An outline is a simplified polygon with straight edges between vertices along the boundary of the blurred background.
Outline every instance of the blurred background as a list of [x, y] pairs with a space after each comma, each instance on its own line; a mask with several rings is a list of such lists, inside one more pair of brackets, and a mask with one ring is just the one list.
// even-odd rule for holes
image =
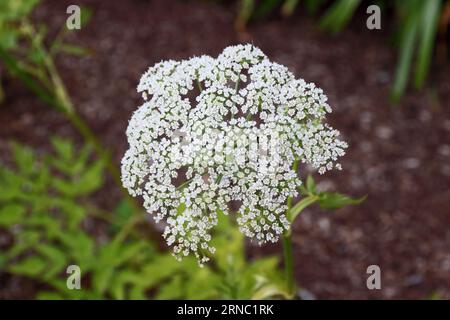
[[[362, 204], [329, 212], [313, 207], [305, 211], [293, 227], [295, 274], [302, 299], [450, 299], [450, 80], [449, 43], [450, 1], [276, 0], [215, 1], [211, 0], [134, 0], [122, 1], [0, 0], [0, 299], [71, 298], [118, 299], [135, 298], [262, 298], [280, 295], [281, 244], [259, 247], [246, 241], [227, 221], [222, 221], [216, 236], [217, 260], [201, 269], [189, 258], [179, 263], [172, 258], [161, 238], [161, 230], [119, 186], [119, 164], [127, 145], [125, 131], [129, 118], [142, 101], [135, 89], [141, 74], [154, 63], [168, 59], [182, 59], [201, 54], [216, 56], [228, 45], [247, 42], [259, 47], [273, 61], [286, 65], [294, 74], [323, 88], [333, 109], [329, 121], [350, 145], [347, 154], [342, 160], [343, 170], [317, 177], [318, 189], [335, 190], [355, 196], [369, 196]], [[71, 263], [81, 267], [82, 290], [67, 290], [66, 269]], [[371, 264], [381, 266], [382, 290], [368, 290], [366, 269]], [[81, 6], [81, 30], [65, 29], [68, 6], [73, 4]], [[369, 30], [365, 23], [370, 16], [365, 9], [375, 3], [381, 10], [381, 29]]]

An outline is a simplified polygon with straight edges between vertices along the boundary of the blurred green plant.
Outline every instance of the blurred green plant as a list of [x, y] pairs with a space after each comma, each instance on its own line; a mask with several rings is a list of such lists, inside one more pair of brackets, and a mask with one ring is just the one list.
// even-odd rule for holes
[[[67, 54], [82, 56], [90, 53], [89, 49], [65, 42], [64, 38], [69, 31], [64, 23], [52, 40], [47, 39], [47, 26], [43, 23], [37, 24], [29, 20], [29, 16], [40, 0], [3, 0], [0, 4], [0, 60], [8, 72], [22, 81], [39, 98], [58, 111], [62, 113], [65, 117], [82, 136], [86, 142], [93, 145], [96, 152], [104, 161], [107, 169], [118, 187], [123, 193], [127, 200], [137, 209], [136, 201], [123, 189], [118, 166], [114, 163], [108, 150], [83, 118], [77, 113], [63, 80], [55, 64], [54, 59], [58, 54]], [[92, 13], [88, 7], [81, 7], [81, 26], [87, 25]], [[2, 90], [0, 90], [0, 99], [2, 96]]]
[[[282, 275], [278, 272], [278, 260], [275, 256], [250, 261], [246, 260], [243, 236], [229, 218], [222, 213], [214, 244], [217, 248], [217, 258], [213, 264], [200, 268], [195, 258], [187, 257], [180, 263], [169, 254], [160, 251], [155, 243], [137, 231], [138, 224], [143, 223], [146, 215], [134, 215], [132, 207], [125, 201], [121, 201], [113, 214], [103, 211], [91, 203], [90, 196], [103, 185], [104, 160], [94, 160], [90, 147], [84, 147], [77, 153], [72, 143], [55, 137], [52, 141], [54, 152], [39, 158], [31, 149], [16, 143], [12, 144], [14, 163], [13, 170], [0, 163], [0, 227], [13, 237], [12, 244], [0, 253], [0, 271], [32, 278], [44, 285], [36, 297], [42, 299], [144, 299], [150, 297], [158, 299], [209, 299], [213, 298], [232, 299], [259, 299], [271, 297], [283, 297]], [[66, 283], [66, 268], [70, 265], [78, 265], [82, 273], [82, 290], [68, 290]], [[86, 224], [98, 218], [109, 226], [101, 237], [87, 230]]]
[[279, 258], [276, 256], [270, 256], [249, 261], [246, 258], [245, 241], [244, 236], [239, 230], [233, 222], [230, 216], [219, 213], [219, 222], [216, 230], [216, 234], [213, 238], [212, 245], [217, 248], [212, 264], [213, 268], [219, 270], [220, 277], [219, 290], [221, 294], [221, 298], [230, 299], [264, 299], [277, 297], [280, 298], [288, 298], [287, 288], [285, 287], [283, 275], [279, 270]]
[[407, 3], [399, 1], [397, 3], [400, 18], [399, 25], [399, 55], [392, 94], [392, 98], [396, 101], [402, 96], [406, 88], [414, 55], [416, 53], [414, 84], [417, 89], [422, 88], [427, 76], [430, 65], [435, 44], [436, 33], [441, 14], [442, 0], [429, 0], [425, 1], [417, 0], [413, 0]]
[[[19, 35], [20, 31], [15, 22], [27, 16], [38, 1], [39, 0], [31, 0], [23, 1], [19, 0], [17, 1], [4, 1], [0, 2], [0, 48], [5, 49], [5, 50], [17, 47]], [[0, 73], [0, 105], [3, 101], [4, 97], [4, 92], [2, 82], [3, 73]]]
[[[398, 102], [403, 95], [410, 79], [411, 67], [415, 57], [415, 73], [413, 79], [413, 83], [416, 89], [422, 89], [426, 80], [432, 59], [438, 26], [440, 20], [445, 21], [444, 17], [450, 6], [450, 1], [440, 0], [416, 0], [406, 1], [398, 0], [394, 1], [380, 0], [374, 3], [387, 10], [393, 7], [397, 20], [397, 34], [395, 38], [399, 48], [399, 54], [391, 94], [391, 99], [394, 103]], [[319, 22], [320, 27], [334, 34], [340, 32], [349, 22], [359, 6], [368, 3], [361, 0], [306, 0], [302, 1], [296, 0], [240, 0], [240, 7], [235, 26], [242, 31], [251, 19], [261, 19], [277, 8], [281, 8], [281, 13], [285, 16], [291, 16], [300, 3], [304, 3], [308, 14], [315, 14], [326, 5], [329, 4]]]
[[443, 300], [443, 297], [438, 292], [434, 292], [427, 297], [425, 298], [428, 300]]

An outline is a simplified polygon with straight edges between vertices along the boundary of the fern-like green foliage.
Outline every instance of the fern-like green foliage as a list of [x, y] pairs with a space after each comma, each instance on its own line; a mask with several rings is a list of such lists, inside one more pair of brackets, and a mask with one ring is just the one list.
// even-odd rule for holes
[[[103, 186], [104, 165], [101, 160], [95, 160], [88, 146], [76, 152], [73, 143], [55, 137], [52, 141], [53, 151], [45, 156], [39, 156], [31, 149], [16, 143], [12, 144], [13, 166], [0, 165], [0, 232], [8, 232], [13, 238], [13, 244], [0, 253], [0, 272], [29, 277], [42, 284], [44, 289], [37, 293], [37, 298], [46, 299], [139, 299], [154, 298], [159, 299], [264, 298], [284, 295], [281, 278], [277, 270], [278, 260], [272, 257], [247, 261], [245, 256], [244, 239], [229, 217], [222, 214], [214, 243], [217, 248], [217, 255], [213, 263], [200, 269], [195, 259], [188, 257], [181, 262], [176, 261], [170, 254], [160, 251], [156, 244], [132, 229], [143, 218], [138, 218], [126, 201], [120, 201], [114, 213], [104, 213], [92, 203], [91, 195]], [[81, 290], [69, 290], [66, 283], [66, 270], [69, 265], [79, 265], [82, 275]], [[99, 218], [109, 223], [107, 238], [96, 236], [84, 226]]]

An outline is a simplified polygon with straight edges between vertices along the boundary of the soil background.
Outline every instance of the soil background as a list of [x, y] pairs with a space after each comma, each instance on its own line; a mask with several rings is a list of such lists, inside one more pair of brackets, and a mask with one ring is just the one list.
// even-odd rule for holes
[[[234, 32], [235, 5], [204, 1], [131, 0], [123, 1], [78, 0], [77, 4], [88, 6], [94, 12], [88, 25], [68, 35], [70, 40], [92, 50], [92, 55], [85, 57], [60, 56], [57, 62], [77, 109], [113, 153], [118, 163], [127, 147], [125, 130], [132, 113], [142, 102], [135, 89], [141, 74], [151, 65], [165, 59], [182, 59], [201, 54], [218, 55], [226, 46], [243, 42], [250, 42], [261, 48], [272, 60], [285, 65], [296, 75], [323, 88], [334, 111], [329, 117], [330, 123], [339, 130], [350, 146], [342, 161], [343, 170], [318, 177], [319, 188], [339, 191], [356, 196], [368, 195], [367, 200], [361, 205], [330, 212], [314, 209], [306, 210], [293, 228], [297, 283], [303, 288], [302, 296], [322, 299], [426, 299], [435, 294], [450, 300], [450, 67], [448, 62], [432, 66], [427, 88], [419, 92], [409, 90], [396, 108], [389, 104], [389, 93], [396, 62], [396, 51], [390, 44], [391, 26], [387, 18], [382, 20], [382, 30], [371, 31], [365, 28], [366, 17], [363, 11], [358, 14], [348, 28], [337, 36], [330, 36], [316, 28], [316, 20], [300, 13], [289, 19], [282, 19], [277, 14], [261, 22], [252, 23], [245, 34]], [[78, 137], [62, 116], [38, 100], [16, 80], [7, 78], [5, 82], [6, 102], [0, 106], [0, 158], [9, 158], [9, 141], [13, 139], [41, 150], [48, 148], [50, 135]], [[34, 19], [48, 23], [53, 34], [66, 21], [66, 7], [74, 1], [45, 0], [34, 13]], [[32, 298], [36, 287], [30, 280], [0, 274], [0, 298]], [[366, 269], [371, 264], [379, 265], [382, 273], [382, 290], [368, 290], [366, 286]], [[255, 256], [279, 252], [279, 245], [259, 247], [248, 244], [249, 255]], [[111, 185], [110, 189], [98, 195], [98, 201], [112, 208], [117, 191]]]

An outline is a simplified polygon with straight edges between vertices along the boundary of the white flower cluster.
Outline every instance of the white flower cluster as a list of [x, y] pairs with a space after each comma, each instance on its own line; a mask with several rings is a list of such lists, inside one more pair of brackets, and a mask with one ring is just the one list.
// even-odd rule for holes
[[322, 122], [331, 109], [322, 90], [301, 79], [297, 80], [286, 67], [269, 61], [261, 50], [251, 45], [228, 46], [216, 59], [208, 56], [195, 57], [184, 61], [163, 61], [153, 66], [142, 76], [138, 88], [145, 101], [134, 114], [127, 129], [129, 148], [122, 160], [122, 182], [132, 196], [143, 196], [145, 209], [154, 214], [157, 221], [163, 219], [166, 223], [164, 237], [178, 259], [192, 252], [202, 265], [215, 250], [210, 244], [212, 228], [217, 224], [217, 213], [228, 213], [231, 202], [238, 205], [237, 219], [241, 232], [260, 243], [277, 241], [280, 235], [290, 227], [286, 215], [286, 199], [297, 195], [297, 188], [301, 183], [293, 166], [294, 162], [309, 163], [321, 173], [340, 165], [334, 162], [345, 153], [346, 143], [337, 139], [339, 132]]

